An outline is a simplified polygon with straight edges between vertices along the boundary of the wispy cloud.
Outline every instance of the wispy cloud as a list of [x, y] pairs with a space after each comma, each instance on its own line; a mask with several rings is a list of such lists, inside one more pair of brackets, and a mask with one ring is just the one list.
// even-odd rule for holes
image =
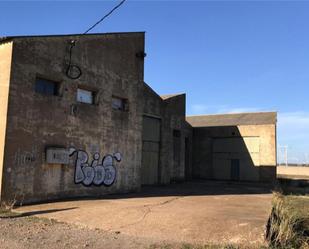
[[309, 144], [309, 112], [288, 112], [284, 113], [278, 113], [278, 132], [282, 137], [285, 140], [289, 140], [293, 141], [297, 139], [301, 139], [303, 141], [308, 141], [308, 146]]
[[281, 150], [280, 145], [288, 146], [288, 158], [289, 162], [302, 163], [304, 162], [309, 163], [309, 112], [300, 111], [296, 112], [288, 112], [278, 113], [277, 138], [278, 136], [278, 156], [279, 162], [283, 160], [283, 155]]
[[241, 113], [254, 112], [263, 111], [259, 108], [249, 107], [237, 107], [235, 108], [228, 108], [220, 109], [219, 108], [218, 113], [225, 113], [229, 114], [236, 113]]
[[191, 106], [191, 110], [192, 114], [204, 114], [210, 111], [210, 108], [208, 106], [201, 104], [194, 104]]
[[305, 128], [309, 129], [309, 112], [304, 112], [301, 111], [297, 112], [293, 112], [279, 113], [279, 117], [278, 119], [282, 126], [283, 125], [289, 127], [292, 125], [294, 126], [295, 125], [299, 128]]
[[198, 115], [199, 114], [228, 114], [235, 113], [254, 112], [263, 111], [263, 109], [254, 107], [231, 107], [227, 105], [209, 105], [197, 104], [193, 104], [190, 109], [191, 113], [190, 114]]
[[[288, 145], [288, 150], [289, 162], [303, 163], [304, 162], [309, 163], [309, 112], [305, 111], [297, 111], [293, 112], [278, 112], [277, 133], [278, 145]], [[216, 106], [208, 106], [197, 104], [191, 107], [193, 114], [215, 114], [252, 112], [267, 111], [267, 110], [261, 108], [249, 107], [242, 107]], [[278, 146], [278, 156], [279, 162], [283, 162], [283, 156], [282, 152]]]

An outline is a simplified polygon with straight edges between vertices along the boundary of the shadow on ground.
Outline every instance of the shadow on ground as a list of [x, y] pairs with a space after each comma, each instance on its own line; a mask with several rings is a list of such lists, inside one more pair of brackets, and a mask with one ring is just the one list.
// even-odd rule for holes
[[83, 196], [71, 198], [61, 198], [47, 201], [31, 203], [31, 205], [36, 204], [58, 202], [77, 200], [81, 200], [122, 199], [134, 198], [157, 197], [182, 196], [199, 196], [222, 195], [234, 195], [267, 194], [271, 194], [274, 189], [273, 185], [263, 183], [245, 182], [222, 181], [206, 180], [196, 180], [190, 181], [177, 183], [173, 183], [166, 185], [160, 185], [142, 186], [141, 191], [137, 192], [120, 194], [107, 194], [102, 196], [88, 197]]
[[70, 207], [72, 208], [55, 209], [43, 210], [33, 211], [20, 213], [16, 213], [14, 212], [9, 214], [1, 215], [0, 213], [0, 218], [2, 219], [17, 218], [28, 217], [37, 215], [42, 214], [52, 213], [64, 211], [70, 210], [77, 209], [77, 207]]

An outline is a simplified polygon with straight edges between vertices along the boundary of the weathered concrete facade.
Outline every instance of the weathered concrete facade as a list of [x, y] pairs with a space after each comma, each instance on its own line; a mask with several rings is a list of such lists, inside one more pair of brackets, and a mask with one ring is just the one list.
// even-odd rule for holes
[[[188, 148], [191, 144], [192, 138], [192, 129], [185, 120], [185, 94], [180, 94], [159, 96], [145, 83], [144, 92], [144, 118], [160, 119], [161, 125], [160, 140], [159, 152], [160, 150], [159, 157], [158, 179], [155, 183], [159, 183], [163, 184], [168, 183], [172, 180], [185, 180], [185, 167], [191, 167], [191, 162], [185, 160], [186, 152], [186, 142]], [[148, 157], [147, 153], [143, 153], [144, 157]], [[148, 138], [144, 138], [144, 145]], [[148, 165], [147, 158], [144, 165]], [[148, 132], [152, 133], [152, 129]]]
[[[139, 191], [142, 184], [167, 184], [173, 181], [180, 181], [197, 177], [212, 179], [230, 179], [224, 165], [227, 159], [231, 159], [231, 153], [226, 153], [224, 148], [229, 144], [222, 142], [210, 143], [214, 138], [229, 137], [232, 131], [234, 137], [260, 137], [259, 151], [262, 156], [256, 162], [256, 144], [244, 138], [243, 151], [249, 148], [252, 162], [245, 156], [241, 164], [244, 169], [259, 165], [259, 170], [242, 170], [238, 180], [273, 180], [273, 158], [276, 145], [275, 138], [275, 123], [256, 126], [252, 121], [256, 115], [252, 114], [250, 123], [228, 128], [221, 124], [216, 127], [209, 127], [204, 123], [202, 127], [186, 121], [185, 110], [186, 98], [185, 94], [180, 94], [160, 96], [144, 82], [144, 33], [140, 32], [103, 34], [20, 37], [5, 38], [0, 40], [0, 102], [0, 181], [1, 201], [14, 200], [25, 203], [65, 198], [99, 196], [111, 193], [121, 193]], [[218, 152], [214, 168], [212, 150]]]
[[194, 177], [209, 179], [229, 180], [252, 181], [271, 182], [276, 179], [276, 113], [271, 112], [269, 113], [250, 113], [236, 114], [195, 116], [187, 117], [187, 121], [194, 127], [193, 138], [193, 160]]
[[[4, 164], [2, 182], [2, 199], [15, 199], [19, 201], [34, 201], [79, 196], [100, 195], [108, 193], [136, 191], [140, 188], [141, 146], [141, 140], [143, 101], [142, 97], [143, 81], [143, 59], [136, 56], [137, 53], [144, 52], [144, 33], [92, 35], [82, 36], [61, 36], [13, 38], [11, 42], [13, 49], [9, 88], [7, 118], [4, 153]], [[96, 152], [100, 154], [99, 163], [103, 156], [119, 152], [123, 158], [121, 162], [114, 161], [117, 172], [117, 180], [110, 187], [86, 186], [74, 183], [74, 165], [77, 160], [79, 149], [87, 153], [89, 167]], [[69, 158], [69, 164], [54, 164], [46, 163], [46, 151], [49, 147], [66, 149], [74, 148], [78, 151]], [[37, 77], [59, 82], [59, 91], [56, 96], [48, 96], [35, 92], [34, 85]], [[82, 71], [82, 75], [79, 79], [73, 80], [68, 78], [65, 73], [69, 54], [69, 43], [72, 39], [77, 41], [72, 54], [72, 60], [74, 64], [78, 64]], [[76, 93], [78, 86], [95, 92], [95, 99], [92, 105], [76, 102]], [[116, 96], [129, 100], [129, 111], [119, 111], [111, 108], [112, 96]], [[0, 61], [7, 61], [8, 57]]]
[[[143, 75], [144, 59], [144, 33], [118, 33], [116, 34], [104, 34], [60, 36], [20, 37], [3, 39], [0, 46], [1, 58], [1, 114], [1, 144], [3, 164], [1, 182], [1, 200], [14, 199], [23, 203], [62, 198], [88, 196], [96, 196], [112, 193], [139, 191], [141, 184], [151, 184], [168, 183], [173, 179], [184, 179], [184, 159], [185, 137], [183, 132], [185, 121], [185, 94], [164, 99], [159, 96], [144, 83]], [[146, 132], [148, 124], [152, 125], [154, 119], [158, 126], [158, 135], [155, 141], [147, 141], [147, 134], [153, 137], [153, 132]], [[78, 67], [82, 74], [76, 80], [69, 77], [67, 69], [70, 64]], [[93, 94], [93, 101], [89, 104], [78, 100], [79, 90]], [[126, 107], [122, 110], [113, 108], [114, 97], [119, 101], [124, 100]], [[45, 95], [46, 88], [50, 87], [50, 81], [56, 83], [57, 91]], [[178, 148], [174, 148], [173, 134], [175, 130], [179, 131]], [[41, 79], [48, 80], [48, 85], [36, 85]], [[174, 157], [175, 149], [179, 158]]]

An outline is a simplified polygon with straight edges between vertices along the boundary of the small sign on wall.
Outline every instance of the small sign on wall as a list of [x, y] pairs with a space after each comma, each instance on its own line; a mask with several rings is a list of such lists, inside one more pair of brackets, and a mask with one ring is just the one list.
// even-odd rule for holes
[[69, 152], [67, 149], [63, 148], [47, 148], [46, 151], [46, 162], [49, 164], [69, 164]]

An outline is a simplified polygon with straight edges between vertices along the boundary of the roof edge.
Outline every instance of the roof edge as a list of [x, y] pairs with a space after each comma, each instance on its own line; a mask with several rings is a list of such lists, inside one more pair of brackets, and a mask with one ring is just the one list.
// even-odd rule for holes
[[215, 127], [230, 126], [253, 125], [264, 125], [277, 124], [277, 112], [246, 112], [242, 113], [218, 114], [202, 115], [186, 116], [186, 121], [193, 127]]
[[166, 100], [171, 98], [180, 96], [185, 95], [187, 94], [185, 93], [175, 93], [177, 94], [172, 94], [160, 95], [161, 99]]
[[116, 32], [98, 33], [93, 33], [85, 34], [81, 33], [69, 34], [62, 34], [44, 35], [26, 35], [8, 36], [0, 37], [0, 42], [12, 39], [33, 38], [40, 38], [57, 37], [61, 37], [80, 36], [98, 36], [103, 35], [101, 36], [108, 35], [115, 35], [120, 34], [118, 35], [131, 34], [144, 34], [147, 32], [143, 31], [136, 31], [134, 32]]
[[190, 115], [186, 115], [186, 117], [195, 117], [212, 116], [221, 116], [219, 115], [223, 116], [234, 115], [253, 114], [276, 114], [277, 116], [278, 111], [264, 111], [262, 112], [248, 112], [232, 113], [225, 113], [209, 114], [204, 114]]

